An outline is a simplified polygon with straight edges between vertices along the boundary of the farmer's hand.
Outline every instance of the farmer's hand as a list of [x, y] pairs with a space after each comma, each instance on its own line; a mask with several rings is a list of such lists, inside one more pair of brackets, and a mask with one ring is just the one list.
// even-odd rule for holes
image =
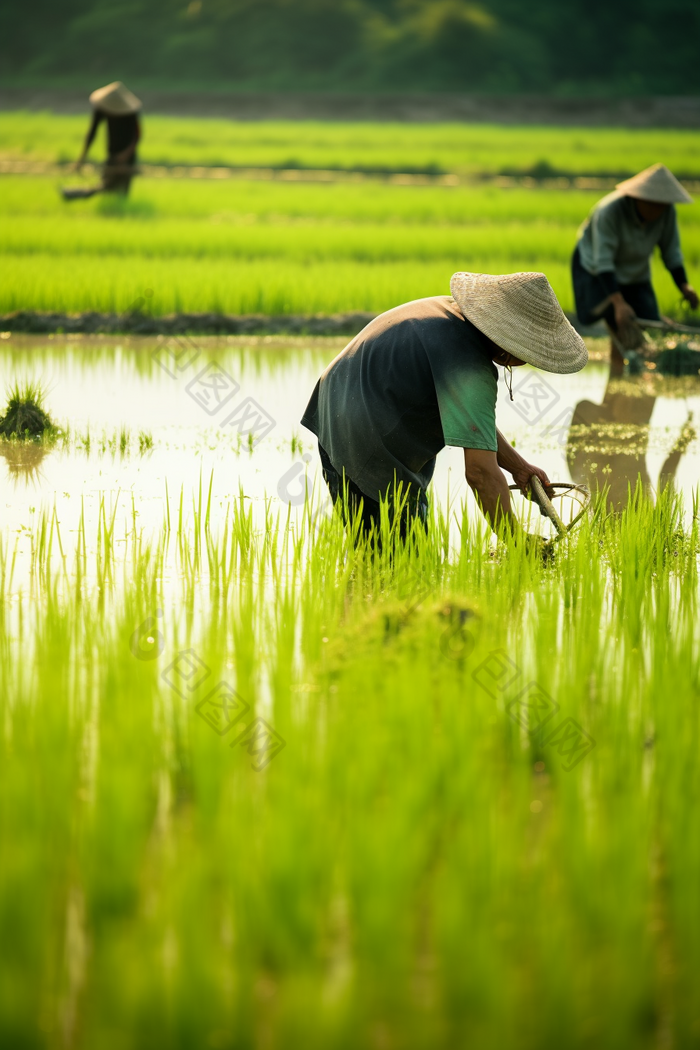
[[[530, 477], [534, 474], [540, 478], [547, 491], [551, 485], [545, 471], [525, 460], [508, 441], [502, 433], [497, 430], [498, 451], [497, 456], [498, 465], [504, 470], [511, 474], [515, 483], [524, 495], [528, 494]], [[551, 490], [547, 494], [551, 497]]]
[[523, 459], [521, 463], [514, 467], [511, 472], [515, 483], [523, 494], [527, 496], [530, 490], [530, 478], [534, 475], [538, 477], [542, 483], [548, 496], [551, 498], [553, 494], [550, 481], [546, 473], [543, 469], [528, 463]]
[[636, 324], [636, 313], [618, 290], [611, 295], [610, 299], [614, 312], [614, 324], [619, 341], [625, 349], [634, 349], [640, 344], [641, 332]]
[[636, 319], [636, 315], [634, 310], [628, 302], [622, 296], [619, 292], [612, 296], [616, 326], [620, 329], [631, 325]]
[[698, 295], [694, 288], [688, 283], [686, 283], [681, 286], [681, 291], [684, 298], [690, 305], [691, 309], [696, 310], [699, 304], [699, 300]]

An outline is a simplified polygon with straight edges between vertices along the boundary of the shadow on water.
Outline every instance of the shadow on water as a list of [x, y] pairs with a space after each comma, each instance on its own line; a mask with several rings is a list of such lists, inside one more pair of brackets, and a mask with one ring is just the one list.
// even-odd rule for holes
[[583, 400], [576, 405], [567, 439], [567, 460], [572, 479], [579, 484], [586, 484], [593, 494], [607, 488], [608, 507], [612, 510], [624, 509], [639, 480], [647, 494], [674, 483], [680, 462], [689, 445], [697, 437], [692, 411], [687, 411], [677, 439], [668, 453], [656, 479], [650, 477], [647, 462], [649, 447], [651, 417], [658, 397], [699, 395], [700, 381], [687, 379], [675, 389], [672, 382], [648, 375], [622, 377], [614, 366], [610, 370], [602, 403]]

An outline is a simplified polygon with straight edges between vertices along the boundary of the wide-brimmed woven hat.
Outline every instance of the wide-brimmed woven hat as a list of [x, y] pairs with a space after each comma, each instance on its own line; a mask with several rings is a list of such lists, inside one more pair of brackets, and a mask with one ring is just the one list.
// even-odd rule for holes
[[141, 109], [142, 103], [122, 82], [116, 81], [92, 92], [88, 98], [94, 108], [99, 109], [111, 116], [118, 116], [136, 113]]
[[617, 184], [617, 190], [623, 194], [651, 202], [667, 204], [693, 203], [693, 199], [665, 165], [658, 163], [648, 168], [631, 178]]
[[467, 319], [502, 349], [539, 368], [554, 373], [571, 373], [579, 371], [587, 363], [588, 355], [584, 342], [568, 321], [545, 275], [536, 271], [500, 275], [460, 272], [452, 276], [450, 286], [452, 295]]

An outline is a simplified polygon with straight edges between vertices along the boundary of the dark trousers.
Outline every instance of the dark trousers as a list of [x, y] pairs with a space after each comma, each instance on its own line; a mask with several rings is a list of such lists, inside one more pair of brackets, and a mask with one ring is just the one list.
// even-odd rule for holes
[[109, 159], [104, 166], [101, 184], [89, 187], [63, 188], [62, 193], [65, 200], [86, 199], [100, 193], [116, 193], [126, 196], [129, 191], [132, 180], [136, 171], [135, 164], [125, 165], [112, 165]]
[[[326, 451], [319, 443], [319, 451], [324, 477], [334, 505], [339, 505], [345, 523], [354, 526], [359, 519], [361, 532], [367, 535], [374, 529], [378, 534], [380, 527], [380, 503], [364, 494], [354, 482], [345, 475], [344, 479], [333, 466]], [[401, 501], [399, 532], [401, 539], [405, 538], [412, 522], [418, 520], [427, 529], [428, 511], [427, 496], [423, 490], [419, 490], [418, 495], [405, 497]], [[392, 493], [387, 492], [390, 523], [394, 517]], [[344, 489], [348, 498], [344, 500]]]
[[[581, 324], [586, 325], [592, 324], [601, 319], [607, 322], [612, 329], [616, 329], [613, 305], [609, 305], [602, 313], [595, 313], [596, 307], [608, 297], [609, 293], [598, 276], [588, 273], [581, 263], [579, 250], [577, 246], [572, 259], [572, 278], [577, 315]], [[650, 281], [619, 285], [619, 290], [625, 300], [633, 309], [638, 318], [653, 320], [659, 320], [659, 312], [656, 297]]]
[[103, 175], [102, 191], [115, 193], [128, 194], [135, 170], [129, 171], [128, 166], [124, 165], [115, 169], [106, 164]]

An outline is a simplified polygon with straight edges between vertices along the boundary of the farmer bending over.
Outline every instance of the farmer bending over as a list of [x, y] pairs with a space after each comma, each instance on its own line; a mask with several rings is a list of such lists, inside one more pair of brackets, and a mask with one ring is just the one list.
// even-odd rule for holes
[[[663, 261], [685, 299], [694, 310], [698, 307], [698, 296], [688, 281], [683, 262], [674, 203], [692, 203], [692, 198], [664, 165], [656, 164], [635, 176], [618, 184], [615, 191], [598, 202], [580, 229], [572, 263], [572, 274], [577, 313], [582, 324], [592, 324], [602, 316], [622, 344], [631, 348], [637, 344], [638, 335], [633, 324], [635, 317], [658, 321], [660, 316], [650, 277], [650, 258], [656, 245], [660, 248]], [[623, 360], [614, 338], [610, 358], [617, 374], [622, 370]]]
[[359, 515], [365, 532], [379, 526], [380, 498], [391, 502], [398, 485], [407, 500], [401, 519], [402, 533], [410, 517], [427, 521], [427, 489], [433, 475], [436, 454], [446, 445], [464, 448], [465, 475], [493, 529], [504, 523], [516, 539], [522, 534], [511, 510], [509, 489], [502, 467], [524, 492], [533, 473], [549, 486], [546, 472], [523, 459], [496, 428], [497, 371], [493, 362], [509, 368], [529, 363], [552, 373], [578, 372], [587, 362], [586, 346], [567, 320], [544, 274], [520, 273], [501, 276], [457, 272], [451, 279], [451, 296], [437, 296], [410, 302], [380, 315], [367, 325], [325, 370], [317, 384], [301, 422], [318, 437], [324, 476], [334, 502], [342, 501], [344, 480], [351, 521]]
[[101, 192], [115, 192], [127, 195], [136, 168], [136, 150], [140, 135], [140, 123], [137, 115], [142, 105], [141, 101], [121, 83], [117, 81], [93, 92], [90, 97], [94, 112], [81, 155], [76, 164], [76, 171], [80, 171], [102, 120], [107, 121], [108, 157], [104, 167], [102, 182], [95, 187], [63, 188], [62, 193], [66, 200], [87, 198]]

